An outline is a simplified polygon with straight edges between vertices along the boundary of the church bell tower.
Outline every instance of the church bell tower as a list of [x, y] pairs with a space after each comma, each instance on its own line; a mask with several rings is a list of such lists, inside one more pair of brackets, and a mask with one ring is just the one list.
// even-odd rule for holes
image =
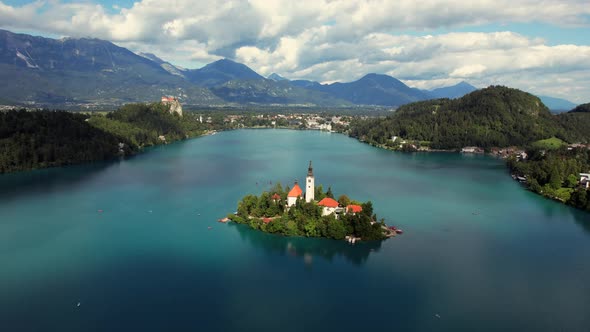
[[305, 196], [306, 202], [312, 202], [314, 199], [314, 193], [315, 189], [313, 171], [312, 166], [312, 162], [310, 161], [308, 169], [308, 173], [306, 179], [306, 189]]

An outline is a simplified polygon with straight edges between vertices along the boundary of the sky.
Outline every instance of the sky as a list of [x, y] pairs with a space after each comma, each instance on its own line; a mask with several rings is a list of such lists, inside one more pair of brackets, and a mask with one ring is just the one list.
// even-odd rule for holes
[[353, 81], [369, 73], [379, 73], [391, 75], [414, 87], [428, 89], [455, 84], [464, 81], [480, 88], [492, 85], [503, 85], [521, 89], [536, 94], [563, 98], [579, 103], [590, 101], [590, 0], [421, 0], [248, 0], [153, 0], [131, 1], [55, 0], [0, 0], [0, 29], [54, 38], [67, 37], [89, 37], [105, 39], [136, 52], [150, 52], [173, 64], [188, 68], [197, 68], [221, 58], [228, 58], [245, 64], [264, 76], [275, 72], [290, 79], [307, 79], [324, 83]]

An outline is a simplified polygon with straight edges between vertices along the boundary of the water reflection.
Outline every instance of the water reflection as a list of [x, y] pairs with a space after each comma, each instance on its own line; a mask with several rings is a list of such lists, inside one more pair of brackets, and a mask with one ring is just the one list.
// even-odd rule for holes
[[382, 241], [377, 241], [363, 242], [351, 245], [343, 241], [324, 239], [296, 237], [285, 237], [266, 233], [252, 229], [245, 225], [240, 225], [233, 223], [228, 223], [229, 226], [235, 228], [238, 232], [241, 238], [247, 241], [257, 248], [260, 248], [270, 253], [277, 253], [281, 255], [289, 255], [295, 257], [302, 258], [307, 266], [312, 266], [315, 259], [320, 258], [330, 262], [334, 261], [337, 257], [341, 257], [356, 266], [361, 266], [366, 263], [371, 253], [378, 252], [382, 245]]
[[572, 211], [572, 214], [575, 221], [585, 232], [586, 234], [590, 236], [590, 213], [582, 211]]
[[5, 201], [18, 198], [19, 196], [42, 195], [63, 190], [72, 190], [72, 188], [88, 182], [109, 168], [117, 166], [121, 161], [110, 161], [98, 162], [89, 164], [69, 166], [20, 172], [9, 174], [0, 175], [0, 200]]

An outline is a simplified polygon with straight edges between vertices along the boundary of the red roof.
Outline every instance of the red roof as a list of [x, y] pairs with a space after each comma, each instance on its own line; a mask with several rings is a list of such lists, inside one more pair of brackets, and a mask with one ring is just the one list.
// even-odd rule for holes
[[302, 195], [302, 190], [298, 184], [296, 182], [293, 188], [292, 188], [288, 194], [288, 197], [298, 197]]
[[279, 200], [281, 198], [280, 195], [279, 196], [276, 192], [272, 197], [273, 200]]
[[358, 213], [360, 213], [362, 211], [362, 207], [359, 205], [348, 205], [347, 208], [347, 212]]
[[339, 206], [339, 203], [335, 200], [331, 198], [327, 197], [326, 197], [319, 202], [318, 205], [333, 208], [335, 208]]
[[270, 218], [264, 218], [261, 220], [265, 223], [268, 223], [272, 221], [272, 219]]

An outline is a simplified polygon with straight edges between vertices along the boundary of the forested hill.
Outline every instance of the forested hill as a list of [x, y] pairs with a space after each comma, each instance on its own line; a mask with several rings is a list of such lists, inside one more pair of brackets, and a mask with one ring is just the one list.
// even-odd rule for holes
[[544, 138], [557, 137], [566, 141], [587, 140], [590, 133], [581, 132], [572, 125], [565, 129], [562, 119], [552, 115], [538, 97], [519, 90], [500, 86], [491, 86], [487, 88], [475, 91], [458, 99], [439, 99], [414, 103], [402, 106], [394, 114], [383, 119], [362, 120], [352, 124], [349, 135], [374, 144], [388, 144], [393, 136], [424, 142], [434, 149], [456, 149], [467, 146], [491, 147], [522, 146]]
[[560, 124], [564, 129], [566, 138], [571, 142], [586, 142], [590, 141], [590, 103], [580, 105], [568, 112], [557, 115]]
[[30, 112], [22, 110], [20, 111], [0, 112], [0, 173], [61, 165], [113, 158], [118, 155], [120, 138], [87, 124], [85, 115], [59, 111], [55, 112], [51, 111]]
[[585, 103], [587, 104], [583, 104], [579, 105], [569, 112], [567, 113], [590, 113], [590, 103]]
[[186, 114], [183, 118], [171, 113], [160, 103], [152, 104], [134, 104], [126, 105], [115, 111], [107, 114], [93, 114], [92, 116], [61, 111], [34, 111], [16, 110], [0, 113], [0, 173], [10, 172], [116, 158], [118, 156], [131, 154], [146, 146], [172, 142], [184, 138], [197, 136], [212, 128], [212, 124], [200, 123], [194, 114]]

